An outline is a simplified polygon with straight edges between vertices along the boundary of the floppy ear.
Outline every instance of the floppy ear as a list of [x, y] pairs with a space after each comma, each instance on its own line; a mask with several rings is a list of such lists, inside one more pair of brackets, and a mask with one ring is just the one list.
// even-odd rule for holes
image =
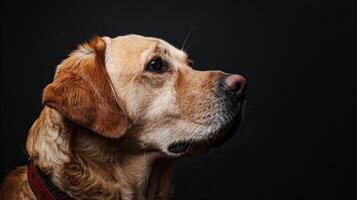
[[55, 75], [54, 81], [47, 86], [44, 90], [43, 97], [43, 104], [53, 108], [59, 111], [72, 121], [80, 125], [109, 138], [118, 138], [126, 132], [128, 123], [127, 117], [124, 110], [120, 107], [113, 87], [105, 67], [105, 52], [106, 46], [104, 41], [101, 37], [96, 37], [90, 42], [82, 45], [58, 66]]

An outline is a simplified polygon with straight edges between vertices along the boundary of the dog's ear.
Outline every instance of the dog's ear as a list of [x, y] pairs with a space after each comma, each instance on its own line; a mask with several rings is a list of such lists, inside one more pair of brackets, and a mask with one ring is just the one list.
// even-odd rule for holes
[[47, 86], [44, 90], [43, 97], [43, 104], [53, 108], [59, 111], [72, 121], [78, 124], [102, 135], [106, 137], [114, 138], [118, 138], [126, 132], [128, 124], [127, 116], [119, 102], [113, 86], [105, 66], [105, 54], [106, 44], [102, 38], [96, 37], [88, 43], [82, 45], [58, 66], [55, 76], [54, 81]]

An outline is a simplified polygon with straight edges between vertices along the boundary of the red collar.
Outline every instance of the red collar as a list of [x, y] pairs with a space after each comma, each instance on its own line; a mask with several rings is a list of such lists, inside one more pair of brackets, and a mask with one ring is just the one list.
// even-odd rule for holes
[[50, 179], [50, 177], [46, 175], [37, 167], [35, 165], [33, 160], [30, 160], [28, 166], [27, 175], [29, 183], [33, 192], [37, 198], [39, 200], [75, 200], [69, 196], [69, 195], [62, 191], [54, 185]]

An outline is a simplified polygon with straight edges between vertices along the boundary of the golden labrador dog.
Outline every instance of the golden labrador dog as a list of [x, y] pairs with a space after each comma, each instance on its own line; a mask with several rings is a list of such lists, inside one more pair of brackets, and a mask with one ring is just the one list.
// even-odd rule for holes
[[[246, 82], [244, 76], [228, 74], [218, 71], [197, 71], [192, 68], [192, 63], [185, 52], [160, 39], [135, 35], [128, 35], [114, 38], [98, 37], [80, 46], [65, 59], [57, 68], [53, 82], [46, 86], [43, 93], [43, 110], [29, 131], [26, 147], [29, 156], [42, 181], [52, 193], [59, 193], [67, 197], [57, 197], [52, 199], [119, 199], [124, 200], [139, 199], [169, 199], [172, 195], [172, 183], [171, 179], [175, 162], [180, 157], [205, 153], [211, 147], [217, 146], [224, 142], [239, 125]], [[36, 191], [36, 183], [31, 183], [33, 172], [29, 173], [30, 167], [23, 166], [9, 173], [1, 186], [0, 199], [51, 199], [47, 196]]]

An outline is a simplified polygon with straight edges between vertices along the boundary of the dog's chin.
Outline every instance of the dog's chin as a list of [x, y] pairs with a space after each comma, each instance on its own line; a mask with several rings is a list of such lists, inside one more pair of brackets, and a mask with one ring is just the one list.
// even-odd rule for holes
[[221, 146], [227, 142], [237, 131], [241, 122], [241, 112], [239, 112], [233, 119], [233, 120], [220, 130], [216, 137], [214, 137], [210, 140], [209, 141], [209, 147], [212, 148], [217, 148]]
[[171, 153], [178, 153], [183, 156], [191, 156], [200, 155], [204, 154], [208, 152], [210, 148], [217, 148], [223, 145], [224, 144], [232, 137], [239, 127], [241, 120], [241, 115], [239, 112], [236, 117], [230, 122], [220, 130], [216, 133], [214, 134], [215, 136], [210, 138], [192, 141], [184, 141], [174, 144], [172, 144], [171, 148], [169, 146], [169, 151], [171, 150]]
[[239, 116], [239, 119], [232, 121], [226, 126], [223, 128], [217, 133], [216, 133], [214, 137], [205, 140], [193, 141], [191, 145], [186, 149], [183, 152], [184, 155], [191, 156], [200, 155], [204, 154], [208, 152], [210, 148], [217, 148], [223, 145], [224, 144], [232, 137], [239, 127], [240, 121], [241, 121]]
[[240, 123], [240, 120], [236, 120], [220, 130], [219, 132], [215, 134], [216, 136], [211, 138], [189, 141], [182, 141], [170, 144], [170, 145], [167, 150], [172, 154], [176, 156], [191, 156], [200, 155], [204, 154], [208, 152], [210, 148], [217, 148], [221, 146], [229, 140], [234, 134], [238, 128]]
[[244, 100], [240, 104], [240, 109], [228, 123], [224, 124], [220, 130], [213, 132], [209, 134], [205, 137], [198, 140], [184, 140], [173, 143], [168, 146], [167, 151], [177, 156], [196, 155], [200, 155], [206, 153], [211, 148], [218, 148], [224, 144], [232, 137], [239, 127], [242, 120], [242, 116]]
[[[196, 148], [199, 149], [205, 149], [205, 151], [201, 151], [203, 153], [207, 152], [210, 148], [217, 148], [221, 146], [227, 142], [237, 131], [239, 127], [242, 120], [243, 106], [245, 101], [243, 100], [240, 105], [240, 110], [235, 115], [231, 121], [229, 122], [224, 126], [216, 133], [214, 133], [214, 137], [209, 137], [205, 142], [199, 141], [201, 142], [195, 142], [195, 147], [198, 146], [203, 145], [203, 148]], [[195, 153], [199, 152], [199, 151], [195, 152]]]

